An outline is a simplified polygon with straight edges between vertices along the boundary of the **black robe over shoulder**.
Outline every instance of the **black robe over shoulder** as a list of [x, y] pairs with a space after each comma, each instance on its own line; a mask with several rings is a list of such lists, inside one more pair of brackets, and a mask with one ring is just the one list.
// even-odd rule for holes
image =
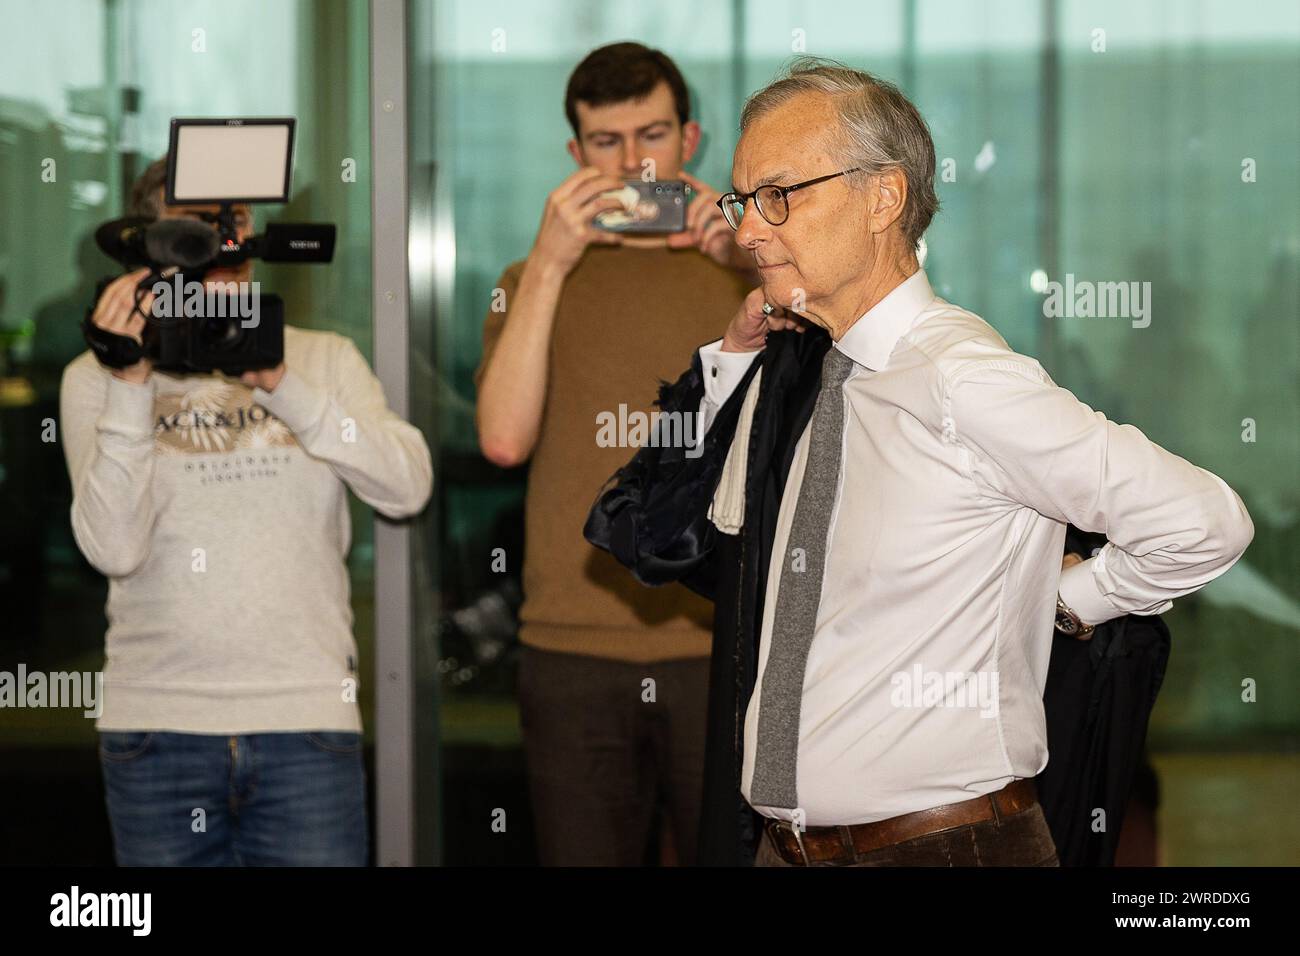
[[[761, 833], [758, 817], [740, 794], [744, 713], [753, 690], [768, 571], [781, 499], [796, 447], [812, 413], [820, 379], [822, 359], [832, 342], [823, 329], [810, 330], [773, 332], [736, 389], [716, 415], [700, 449], [646, 445], [607, 482], [594, 503], [583, 531], [589, 542], [613, 554], [642, 583], [653, 586], [677, 581], [715, 602], [714, 639], [711, 657], [704, 789], [698, 861], [702, 865], [751, 865]], [[1140, 730], [1126, 740], [1137, 749], [1117, 761], [1112, 739], [1103, 747], [1073, 745], [1076, 766], [1058, 768], [1051, 797], [1062, 818], [1055, 821], [1044, 798], [1044, 811], [1061, 850], [1059, 831], [1092, 853], [1060, 854], [1062, 865], [1107, 862], [1105, 845], [1078, 830], [1080, 807], [1113, 806], [1113, 798], [1095, 803], [1098, 778], [1105, 778], [1109, 795], [1131, 784], [1158, 680], [1147, 697], [1142, 694]], [[762, 374], [748, 445], [743, 531], [738, 535], [723, 534], [709, 520], [708, 511], [735, 433], [746, 392], [760, 367]], [[1080, 664], [1060, 668], [1061, 688], [1053, 693], [1051, 673], [1057, 658], [1055, 644], [1047, 694], [1049, 747], [1054, 723], [1076, 734], [1081, 726], [1099, 735], [1102, 731], [1083, 721], [1093, 699], [1104, 700], [1095, 711], [1128, 705], [1133, 695], [1117, 703], [1094, 684], [1113, 681], [1115, 667], [1082, 669]], [[663, 412], [694, 416], [704, 396], [704, 371], [697, 351], [690, 367], [676, 382], [662, 385], [656, 406]], [[1107, 812], [1117, 840], [1122, 808]], [[1134, 729], [1135, 708], [1127, 707], [1125, 727]], [[1098, 627], [1096, 641], [1117, 622]], [[1104, 713], [1092, 714], [1113, 731]]]

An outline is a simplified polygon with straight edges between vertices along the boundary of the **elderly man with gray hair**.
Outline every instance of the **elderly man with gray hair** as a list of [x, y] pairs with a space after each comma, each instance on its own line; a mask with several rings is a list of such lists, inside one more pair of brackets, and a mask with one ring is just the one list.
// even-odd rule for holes
[[[699, 410], [704, 452], [687, 457], [682, 448], [643, 448], [597, 499], [585, 532], [651, 585], [677, 579], [717, 601], [710, 710], [710, 825], [726, 837], [701, 859], [745, 861], [757, 842], [758, 865], [1058, 865], [1032, 779], [1048, 762], [1043, 699], [1053, 628], [1085, 639], [1098, 624], [1126, 614], [1155, 615], [1225, 571], [1239, 558], [1254, 534], [1245, 506], [1223, 480], [1154, 444], [1133, 426], [1115, 424], [1054, 383], [1035, 359], [1014, 352], [985, 320], [936, 296], [916, 257], [918, 242], [937, 210], [933, 140], [919, 112], [895, 87], [863, 72], [820, 61], [802, 61], [746, 103], [733, 162], [733, 191], [719, 200], [739, 245], [753, 253], [762, 278], [719, 340], [699, 349], [688, 372], [661, 392], [663, 410]], [[1108, 538], [1096, 556], [1063, 568], [1061, 557], [1067, 523]], [[756, 813], [753, 829], [735, 825], [739, 794]]]

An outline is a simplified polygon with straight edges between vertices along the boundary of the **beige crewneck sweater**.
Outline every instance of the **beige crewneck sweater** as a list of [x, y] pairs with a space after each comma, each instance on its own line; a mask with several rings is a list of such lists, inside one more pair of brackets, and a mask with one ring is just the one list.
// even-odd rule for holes
[[401, 517], [421, 511], [431, 492], [431, 455], [420, 432], [389, 410], [379, 382], [354, 344], [338, 334], [285, 327], [285, 374], [272, 394], [220, 374], [177, 376], [154, 371], [144, 385], [116, 379], [87, 350], [65, 368], [60, 397], [60, 429], [74, 493], [71, 515], [75, 539], [90, 563], [109, 578], [103, 711], [96, 728], [226, 734], [320, 730], [360, 731], [349, 580], [345, 559], [351, 536], [346, 488], [386, 516]]

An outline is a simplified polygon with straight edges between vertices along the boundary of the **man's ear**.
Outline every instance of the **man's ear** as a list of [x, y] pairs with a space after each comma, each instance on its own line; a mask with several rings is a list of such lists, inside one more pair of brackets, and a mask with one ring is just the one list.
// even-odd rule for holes
[[681, 164], [683, 168], [693, 158], [700, 144], [702, 134], [699, 122], [689, 119], [682, 127], [682, 153]]
[[576, 139], [571, 138], [567, 141], [566, 148], [576, 164], [580, 167], [587, 165], [584, 158], [581, 148]]
[[882, 233], [901, 216], [907, 198], [907, 184], [906, 177], [901, 168], [891, 168], [877, 175], [870, 189], [869, 221], [872, 233]]

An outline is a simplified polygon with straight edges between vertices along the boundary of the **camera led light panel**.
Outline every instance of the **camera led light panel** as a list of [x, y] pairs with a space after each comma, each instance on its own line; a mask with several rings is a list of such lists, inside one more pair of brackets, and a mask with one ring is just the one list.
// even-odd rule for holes
[[166, 199], [168, 204], [256, 203], [282, 203], [288, 201], [295, 119], [290, 118], [260, 118], [256, 119], [172, 119], [171, 124]]

